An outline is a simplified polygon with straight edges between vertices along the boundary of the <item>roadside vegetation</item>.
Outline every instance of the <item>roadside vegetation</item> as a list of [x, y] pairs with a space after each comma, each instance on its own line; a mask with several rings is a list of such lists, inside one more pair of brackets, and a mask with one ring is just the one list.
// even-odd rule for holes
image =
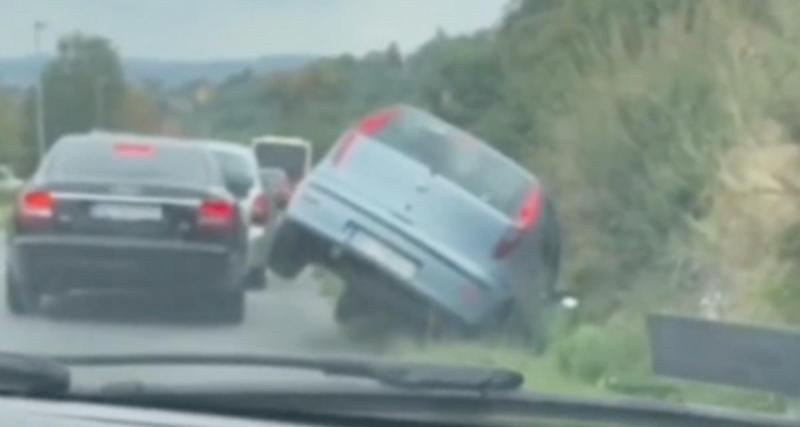
[[[643, 320], [648, 312], [663, 311], [774, 325], [798, 325], [800, 309], [800, 260], [798, 119], [800, 115], [800, 55], [796, 51], [800, 5], [790, 0], [769, 1], [727, 0], [558, 1], [530, 0], [513, 3], [503, 21], [493, 31], [454, 39], [441, 33], [421, 49], [399, 61], [388, 51], [384, 54], [385, 88], [413, 88], [378, 93], [382, 96], [362, 97], [370, 82], [357, 80], [355, 70], [375, 66], [379, 53], [355, 63], [340, 58], [321, 62], [297, 74], [282, 77], [296, 83], [297, 105], [263, 104], [303, 124], [340, 120], [336, 132], [356, 113], [396, 99], [420, 105], [485, 138], [538, 174], [555, 191], [568, 238], [566, 282], [582, 297], [582, 307], [568, 322], [557, 322], [553, 344], [546, 355], [532, 359], [531, 352], [502, 344], [426, 345], [430, 358], [512, 366], [528, 373], [531, 387], [549, 390], [646, 394], [667, 399], [700, 401], [781, 411], [788, 403], [774, 396], [666, 382], [651, 375]], [[281, 130], [302, 134], [325, 146], [337, 137], [333, 131], [319, 142], [319, 131], [300, 126]], [[280, 80], [266, 80], [263, 84], [290, 88]], [[406, 353], [419, 358], [419, 347], [413, 344]]]
[[[311, 139], [322, 154], [354, 118], [384, 104], [404, 102], [423, 107], [482, 137], [535, 172], [555, 193], [568, 240], [565, 280], [582, 301], [580, 309], [555, 323], [551, 349], [540, 357], [501, 342], [470, 344], [396, 344], [393, 353], [435, 360], [498, 364], [523, 370], [533, 389], [590, 393], [635, 393], [675, 400], [696, 400], [777, 411], [790, 404], [774, 396], [673, 383], [651, 377], [643, 321], [648, 312], [663, 311], [775, 325], [800, 326], [800, 99], [800, 2], [789, 0], [521, 0], [510, 2], [505, 18], [493, 28], [473, 35], [452, 37], [441, 31], [416, 52], [401, 52], [395, 45], [359, 58], [348, 56], [324, 59], [293, 73], [265, 76], [244, 71], [219, 85], [196, 82], [178, 89], [131, 88], [123, 81], [110, 46], [78, 36], [64, 40], [66, 45], [87, 53], [86, 60], [108, 64], [102, 81], [94, 74], [63, 75], [60, 64], [73, 56], [59, 56], [45, 75], [47, 89], [73, 99], [86, 99], [86, 107], [58, 106], [64, 99], [55, 96], [49, 108], [89, 112], [66, 123], [47, 122], [50, 138], [67, 131], [87, 130], [95, 121], [95, 96], [76, 96], [67, 89], [91, 93], [93, 81], [115, 86], [104, 127], [141, 131], [211, 136], [244, 141], [261, 133], [294, 134]], [[23, 170], [30, 169], [33, 143], [29, 95], [24, 96], [17, 114], [0, 90], [0, 153]]]

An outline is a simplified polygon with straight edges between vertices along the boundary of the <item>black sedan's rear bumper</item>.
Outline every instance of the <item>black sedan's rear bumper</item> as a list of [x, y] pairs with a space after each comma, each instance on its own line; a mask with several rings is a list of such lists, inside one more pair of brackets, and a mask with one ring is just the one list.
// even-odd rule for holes
[[20, 280], [34, 285], [42, 291], [66, 290], [80, 288], [175, 290], [230, 289], [238, 285], [238, 278], [241, 273], [243, 260], [231, 248], [218, 244], [118, 237], [80, 236], [15, 236], [9, 240], [9, 268]]

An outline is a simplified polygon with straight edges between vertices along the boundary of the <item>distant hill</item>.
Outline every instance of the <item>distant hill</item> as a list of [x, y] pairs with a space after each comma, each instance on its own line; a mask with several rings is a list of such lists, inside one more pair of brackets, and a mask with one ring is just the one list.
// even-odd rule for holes
[[[266, 73], [296, 70], [317, 58], [311, 55], [268, 55], [260, 58], [249, 59], [194, 61], [170, 60], [161, 60], [145, 58], [123, 58], [123, 65], [128, 78], [135, 82], [142, 83], [152, 79], [167, 87], [172, 87], [196, 80], [205, 80], [213, 83], [217, 83], [232, 75], [249, 69], [257, 73]], [[10, 86], [30, 86], [48, 60], [47, 56], [26, 56], [13, 58], [0, 58], [0, 84]]]
[[38, 74], [41, 69], [47, 61], [47, 57], [43, 56], [27, 56], [23, 57], [0, 58], [0, 84], [8, 86], [29, 86]]

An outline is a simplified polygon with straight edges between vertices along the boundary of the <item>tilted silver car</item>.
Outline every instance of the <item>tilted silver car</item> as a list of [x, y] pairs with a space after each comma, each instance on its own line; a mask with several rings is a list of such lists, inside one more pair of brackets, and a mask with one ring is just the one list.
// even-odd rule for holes
[[480, 330], [519, 313], [530, 327], [555, 293], [560, 265], [560, 234], [553, 204], [537, 178], [475, 137], [427, 113], [407, 106], [396, 106], [370, 114], [348, 130], [296, 190], [279, 230], [270, 258], [271, 268], [280, 275], [294, 278], [308, 263], [323, 263], [345, 274], [348, 284], [336, 311], [341, 321], [369, 311], [395, 314], [405, 323], [425, 323], [431, 316], [467, 330]]

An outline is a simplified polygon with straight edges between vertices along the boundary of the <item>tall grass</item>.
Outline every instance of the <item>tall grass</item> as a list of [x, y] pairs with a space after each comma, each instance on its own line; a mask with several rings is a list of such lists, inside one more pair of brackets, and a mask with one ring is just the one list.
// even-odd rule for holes
[[[774, 144], [765, 129], [776, 127], [789, 130], [778, 134], [791, 136], [799, 105], [794, 96], [800, 88], [799, 54], [789, 47], [798, 43], [798, 32], [793, 23], [800, 12], [800, 3], [787, 0], [764, 1], [742, 0], [645, 0], [633, 2], [622, 0], [565, 0], [531, 15], [516, 18], [504, 28], [504, 59], [511, 79], [539, 125], [534, 136], [540, 142], [528, 162], [555, 189], [569, 238], [569, 282], [588, 299], [586, 319], [602, 320], [626, 305], [633, 286], [674, 286], [676, 295], [695, 285], [699, 266], [694, 226], [708, 218], [722, 165], [733, 147]], [[677, 297], [676, 307], [687, 301]], [[778, 143], [791, 142], [778, 136]]]

